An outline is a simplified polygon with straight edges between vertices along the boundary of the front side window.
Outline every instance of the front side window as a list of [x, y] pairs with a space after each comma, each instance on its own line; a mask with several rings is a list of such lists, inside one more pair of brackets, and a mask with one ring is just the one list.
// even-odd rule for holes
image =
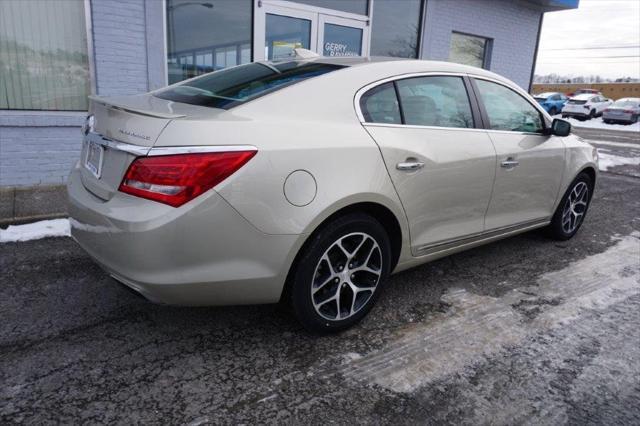
[[412, 125], [464, 128], [470, 128], [474, 127], [473, 117], [469, 100], [463, 79], [459, 77], [439, 76], [428, 76], [398, 80], [397, 85], [405, 124]]
[[449, 61], [466, 65], [489, 69], [490, 61], [490, 52], [491, 40], [481, 37], [465, 34], [453, 32], [451, 35]]
[[295, 83], [343, 68], [342, 66], [332, 64], [292, 61], [280, 63], [253, 63], [208, 74], [184, 83], [176, 85], [155, 93], [156, 97], [173, 101], [195, 105], [227, 109], [242, 103], [247, 102], [262, 95], [273, 92]]
[[484, 80], [475, 80], [478, 88], [481, 101], [484, 105], [490, 124], [490, 128], [494, 130], [500, 130], [524, 132], [541, 133], [544, 129], [541, 113], [519, 94], [512, 90], [502, 85]]
[[361, 97], [360, 101], [360, 105], [362, 113], [366, 122], [394, 124], [401, 124], [402, 122], [398, 101], [393, 83], [385, 83], [370, 90]]
[[[87, 97], [90, 91], [87, 40], [84, 6], [83, 2], [74, 0], [51, 1], [47, 0], [0, 0], [0, 109], [74, 111], [87, 110]], [[53, 16], [57, 22], [52, 23]]]
[[253, 16], [251, 0], [216, 1], [166, 0], [168, 80], [170, 84], [216, 70], [251, 62]]

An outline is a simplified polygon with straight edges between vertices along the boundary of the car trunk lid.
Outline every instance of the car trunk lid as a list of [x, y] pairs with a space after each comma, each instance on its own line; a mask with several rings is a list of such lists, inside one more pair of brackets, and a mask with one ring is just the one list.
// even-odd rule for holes
[[[206, 112], [210, 116], [215, 116], [217, 110], [210, 108], [205, 109], [164, 100], [149, 94], [133, 96], [108, 98], [90, 97], [90, 112], [95, 118], [93, 130], [85, 138], [81, 154], [83, 186], [96, 196], [106, 201], [110, 199], [117, 190], [128, 167], [137, 156], [146, 155], [154, 145], [165, 128], [173, 120], [179, 120], [188, 117], [202, 116]], [[95, 167], [88, 163], [90, 157], [95, 160]]]

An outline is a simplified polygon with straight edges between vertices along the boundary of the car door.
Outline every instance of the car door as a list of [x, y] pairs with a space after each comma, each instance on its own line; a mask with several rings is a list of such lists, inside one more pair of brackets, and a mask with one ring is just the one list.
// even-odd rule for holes
[[487, 128], [487, 132], [495, 147], [497, 157], [495, 182], [485, 221], [485, 227], [487, 231], [515, 226], [531, 224], [549, 219], [552, 215], [564, 171], [565, 148], [562, 138], [546, 134], [545, 129], [547, 125], [541, 112], [524, 95], [498, 82], [477, 78], [473, 82]]
[[490, 198], [495, 172], [495, 152], [491, 141], [486, 132], [475, 125], [480, 119], [476, 104], [470, 101], [469, 82], [463, 76], [445, 75], [421, 75], [388, 82], [369, 89], [359, 99], [360, 112], [364, 127], [380, 147], [387, 169], [403, 205], [408, 219], [413, 254], [419, 255], [438, 250], [444, 244], [480, 233], [484, 230], [484, 217]]

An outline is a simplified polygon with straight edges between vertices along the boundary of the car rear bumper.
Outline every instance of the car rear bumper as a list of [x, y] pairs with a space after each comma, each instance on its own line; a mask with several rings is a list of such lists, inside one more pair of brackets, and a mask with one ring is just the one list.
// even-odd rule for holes
[[603, 113], [603, 120], [618, 122], [629, 123], [633, 121], [633, 114], [631, 113], [616, 114], [606, 113], [607, 112]]
[[290, 264], [302, 239], [302, 235], [271, 235], [262, 233], [246, 220], [215, 191], [210, 191], [178, 208], [119, 193], [107, 202], [97, 197], [85, 189], [80, 178], [80, 171], [76, 166], [68, 179], [69, 210], [72, 236], [105, 270], [115, 278], [155, 302], [182, 305], [217, 305], [273, 303], [279, 300]]
[[581, 118], [586, 118], [590, 117], [589, 111], [585, 112], [584, 112], [563, 111], [561, 112], [562, 116], [576, 117]]

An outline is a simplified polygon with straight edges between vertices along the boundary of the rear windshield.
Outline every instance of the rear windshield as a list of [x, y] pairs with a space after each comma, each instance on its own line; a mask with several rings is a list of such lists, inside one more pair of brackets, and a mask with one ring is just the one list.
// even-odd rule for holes
[[332, 64], [295, 61], [278, 63], [253, 63], [219, 71], [202, 76], [174, 86], [154, 94], [156, 97], [181, 103], [218, 108], [227, 109], [301, 81], [343, 68], [343, 66]]

